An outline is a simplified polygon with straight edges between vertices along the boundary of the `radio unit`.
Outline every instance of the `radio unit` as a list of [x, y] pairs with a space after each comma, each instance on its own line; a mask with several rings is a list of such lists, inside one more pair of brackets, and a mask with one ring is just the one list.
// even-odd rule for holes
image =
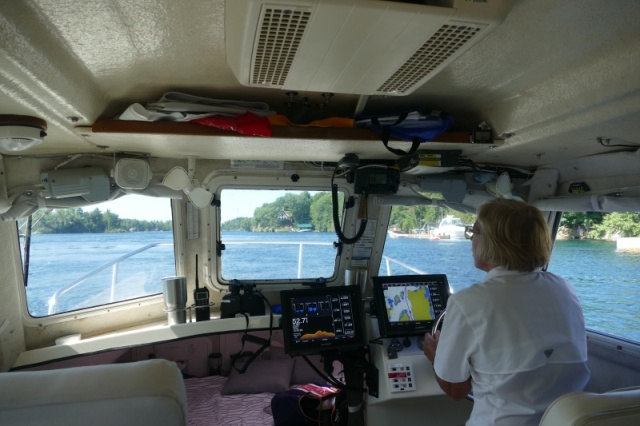
[[195, 263], [195, 268], [196, 272], [195, 279], [195, 288], [193, 292], [194, 299], [195, 305], [195, 317], [197, 322], [201, 321], [210, 320], [210, 313], [209, 290], [205, 287], [199, 287], [198, 272], [198, 257], [196, 254]]
[[369, 195], [376, 194], [392, 194], [398, 191], [400, 180], [400, 173], [398, 169], [390, 168], [383, 166], [365, 166], [355, 170], [354, 181], [354, 192], [357, 194], [365, 194]]

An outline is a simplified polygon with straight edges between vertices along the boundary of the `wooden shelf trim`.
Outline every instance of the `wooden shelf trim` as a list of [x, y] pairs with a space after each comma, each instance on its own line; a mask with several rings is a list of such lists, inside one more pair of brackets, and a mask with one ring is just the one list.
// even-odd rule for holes
[[[249, 137], [262, 138], [262, 136], [250, 136], [198, 124], [183, 122], [156, 122], [109, 120], [97, 120], [92, 127], [93, 133], [151, 134], [173, 135], [204, 136], [245, 138]], [[271, 138], [286, 139], [352, 140], [367, 141], [380, 141], [380, 135], [372, 130], [359, 128], [346, 128], [330, 127], [332, 128], [293, 126], [289, 127], [273, 126]], [[445, 132], [430, 141], [432, 142], [471, 144], [470, 132], [451, 131]], [[396, 141], [401, 139], [390, 139]]]

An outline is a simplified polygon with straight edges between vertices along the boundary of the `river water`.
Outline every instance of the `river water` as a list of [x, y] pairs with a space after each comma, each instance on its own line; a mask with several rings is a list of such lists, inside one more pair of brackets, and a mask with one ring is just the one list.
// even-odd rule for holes
[[[50, 298], [57, 290], [114, 259], [147, 245], [161, 243], [166, 244], [152, 247], [118, 266], [118, 275], [128, 277], [127, 286], [118, 286], [114, 297], [123, 299], [161, 292], [161, 277], [174, 275], [171, 232], [148, 232], [131, 234], [33, 234], [27, 295], [30, 313], [34, 316], [47, 315]], [[583, 306], [588, 328], [640, 341], [640, 251], [617, 251], [615, 242], [581, 240], [557, 241], [549, 270], [564, 277], [574, 286]], [[453, 290], [457, 291], [482, 280], [485, 273], [474, 268], [469, 241], [398, 239], [388, 238], [383, 254], [426, 273], [445, 273]], [[268, 256], [283, 256], [284, 252], [262, 249], [261, 254], [240, 256], [241, 247], [229, 243], [223, 255], [223, 277], [230, 278], [251, 271], [270, 277], [295, 276], [295, 271], [278, 271], [279, 263], [270, 261]], [[334, 242], [337, 237], [332, 233], [286, 233], [258, 234], [234, 231], [222, 233], [223, 242], [279, 241]], [[94, 282], [89, 286], [80, 285], [59, 296], [57, 309], [64, 311], [78, 309], [80, 301], [85, 304], [88, 292], [96, 292], [96, 287], [103, 287], [108, 294], [112, 270], [110, 266], [103, 271], [101, 282]], [[309, 252], [304, 264], [305, 270], [311, 270], [311, 276], [329, 276], [334, 265], [327, 265], [326, 258]], [[411, 273], [397, 265], [389, 264], [392, 275]], [[387, 263], [383, 261], [378, 275], [388, 275]], [[334, 255], [333, 247], [318, 248]], [[107, 303], [96, 299], [95, 304]], [[294, 245], [289, 249], [298, 252]]]

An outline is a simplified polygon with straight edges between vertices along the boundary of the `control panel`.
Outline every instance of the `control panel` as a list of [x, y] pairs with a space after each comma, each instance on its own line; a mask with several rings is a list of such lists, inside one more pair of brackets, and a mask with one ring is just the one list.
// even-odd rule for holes
[[[390, 403], [392, 401], [401, 401], [415, 398], [420, 399], [427, 397], [444, 395], [438, 384], [434, 374], [432, 365], [425, 356], [422, 349], [424, 334], [380, 338], [380, 344], [370, 344], [371, 361], [378, 368], [379, 390], [379, 398], [369, 397], [368, 404], [373, 405]], [[377, 318], [371, 317], [368, 322], [370, 335], [379, 335]]]
[[393, 393], [415, 391], [416, 389], [413, 366], [411, 362], [398, 362], [387, 365], [387, 378], [390, 392]]

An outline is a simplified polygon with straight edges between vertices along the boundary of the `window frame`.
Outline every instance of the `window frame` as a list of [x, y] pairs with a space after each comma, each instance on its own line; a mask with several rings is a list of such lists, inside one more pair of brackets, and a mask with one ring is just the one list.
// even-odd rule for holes
[[[164, 304], [162, 292], [156, 293], [89, 307], [40, 316], [31, 315], [28, 304], [27, 289], [24, 285], [25, 280], [24, 273], [24, 251], [20, 240], [18, 220], [16, 222], [16, 229], [17, 249], [20, 253], [19, 271], [21, 279], [21, 289], [20, 294], [24, 323], [28, 326], [41, 326], [106, 315], [115, 314], [133, 309], [139, 309], [140, 307]], [[185, 267], [184, 258], [184, 238], [185, 232], [183, 231], [184, 203], [180, 203], [181, 200], [167, 199], [171, 209], [174, 265], [176, 275], [184, 274]]]
[[[329, 176], [301, 176], [297, 182], [289, 177], [297, 173], [291, 170], [277, 175], [258, 175], [245, 176], [229, 175], [219, 176], [211, 180], [207, 185], [207, 189], [215, 194], [215, 208], [209, 209], [206, 228], [210, 231], [205, 235], [208, 260], [205, 270], [205, 282], [214, 289], [218, 291], [227, 291], [231, 281], [222, 277], [222, 257], [217, 254], [217, 242], [225, 243], [221, 238], [221, 207], [219, 201], [223, 190], [235, 189], [240, 190], [275, 190], [321, 192], [331, 191]], [[242, 282], [252, 284], [257, 289], [265, 289], [269, 291], [275, 291], [300, 287], [302, 285], [309, 285], [316, 282], [317, 278], [280, 278], [276, 279], [254, 279], [242, 280]], [[343, 279], [340, 274], [344, 253], [336, 248], [333, 276], [325, 277], [327, 286], [342, 283]], [[353, 195], [351, 186], [341, 179], [334, 182], [345, 199]], [[341, 223], [349, 224], [353, 222], [350, 218], [357, 213], [354, 208], [340, 211]], [[337, 235], [334, 241], [338, 241]]]
[[[584, 318], [586, 331], [589, 336], [599, 336], [598, 340], [607, 341], [616, 341], [618, 350], [622, 349], [622, 345], [640, 348], [640, 339], [634, 340], [626, 336], [615, 334], [610, 330], [604, 331], [591, 328], [587, 325], [587, 318], [592, 319], [582, 300], [580, 300]], [[545, 212], [548, 216], [548, 223], [551, 230], [551, 234], [553, 245], [549, 262], [544, 269], [553, 273], [557, 272], [553, 269], [554, 257], [554, 251], [556, 247], [557, 237], [561, 227], [560, 226], [564, 213], [573, 213], [573, 210], [559, 211]], [[581, 299], [580, 294], [576, 284], [570, 281], [571, 286], [573, 287], [577, 297]], [[562, 271], [558, 271], [558, 275], [564, 278]], [[601, 213], [614, 213], [614, 211], [604, 211]], [[630, 213], [638, 213], [631, 210]], [[548, 269], [551, 264], [551, 270]]]

